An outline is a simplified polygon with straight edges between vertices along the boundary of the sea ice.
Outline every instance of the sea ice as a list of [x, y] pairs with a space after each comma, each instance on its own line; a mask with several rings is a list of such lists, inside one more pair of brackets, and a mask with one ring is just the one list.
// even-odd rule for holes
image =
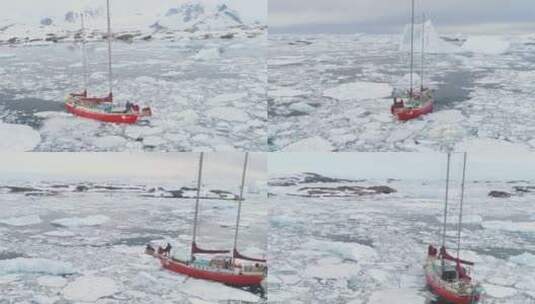
[[481, 224], [485, 229], [496, 230], [500, 230], [514, 232], [535, 232], [535, 222], [523, 222], [501, 221], [486, 221]]
[[0, 122], [0, 138], [2, 139], [0, 142], [0, 151], [6, 151], [19, 152], [30, 151], [36, 147], [39, 143], [41, 141], [41, 137], [39, 133], [30, 127], [25, 125], [8, 124]]
[[[194, 279], [190, 279], [180, 286], [181, 291], [191, 296], [201, 298], [202, 300], [219, 302], [221, 301], [236, 302], [240, 301], [258, 303], [259, 297], [251, 293], [217, 283]], [[206, 292], [208, 290], [211, 292]]]
[[207, 61], [219, 59], [221, 54], [221, 49], [217, 48], [210, 48], [208, 49], [202, 49], [197, 53], [193, 56], [193, 59], [200, 61]]
[[109, 217], [102, 215], [93, 215], [95, 216], [90, 216], [82, 218], [82, 217], [65, 218], [52, 221], [52, 223], [58, 225], [68, 227], [94, 226], [102, 225], [103, 224], [109, 221]]
[[25, 226], [38, 224], [42, 222], [41, 218], [37, 215], [28, 215], [26, 216], [7, 218], [0, 219], [0, 224], [4, 224], [12, 226]]
[[501, 286], [485, 283], [481, 285], [484, 289], [486, 294], [494, 298], [509, 298], [515, 295], [517, 291], [513, 288]]
[[74, 281], [68, 284], [62, 291], [64, 298], [71, 301], [94, 302], [101, 298], [110, 296], [118, 292], [119, 289], [114, 280], [109, 278], [90, 275], [78, 278]]
[[391, 289], [375, 291], [369, 299], [368, 304], [390, 304], [395, 303], [426, 304], [426, 298], [419, 294], [418, 290], [412, 289], [401, 288], [399, 289]]
[[315, 137], [306, 138], [299, 141], [291, 144], [287, 146], [282, 150], [285, 152], [301, 152], [306, 151], [325, 152], [334, 151], [334, 146], [330, 142], [319, 136], [313, 136]]
[[354, 82], [352, 83], [347, 83], [339, 85], [336, 87], [328, 89], [323, 92], [323, 96], [333, 98], [339, 100], [357, 100], [376, 99], [388, 97], [392, 94], [393, 87], [386, 83], [362, 82]]
[[61, 262], [47, 259], [37, 258], [14, 258], [16, 259], [0, 260], [0, 273], [42, 273], [54, 275], [59, 275], [72, 274], [76, 272], [73, 266], [69, 263]]
[[499, 36], [483, 35], [481, 36], [469, 36], [464, 44], [463, 43], [462, 49], [469, 52], [479, 53], [491, 55], [496, 55], [504, 53], [509, 49], [510, 43]]
[[521, 265], [535, 267], [535, 255], [532, 254], [527, 252], [525, 252], [519, 255], [510, 257], [509, 260], [514, 263]]
[[38, 284], [42, 286], [56, 288], [60, 288], [66, 285], [67, 284], [67, 280], [65, 278], [57, 276], [50, 276], [46, 275], [48, 276], [44, 276], [37, 278], [37, 280]]
[[248, 121], [249, 117], [245, 111], [232, 107], [216, 107], [207, 111], [207, 115], [213, 118], [230, 121], [238, 121], [243, 122]]

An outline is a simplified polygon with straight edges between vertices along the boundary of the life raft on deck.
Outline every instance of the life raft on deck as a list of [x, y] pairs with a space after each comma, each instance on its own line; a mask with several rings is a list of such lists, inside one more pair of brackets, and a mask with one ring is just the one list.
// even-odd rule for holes
[[[456, 258], [448, 254], [445, 248], [442, 247], [439, 253], [436, 248], [430, 245], [428, 249], [428, 254], [425, 269], [426, 282], [433, 293], [449, 303], [456, 304], [471, 304], [476, 303], [480, 300], [481, 292], [478, 286], [474, 286], [472, 279], [468, 274], [466, 268], [461, 265], [474, 265], [474, 263]], [[446, 264], [442, 267], [442, 258]]]

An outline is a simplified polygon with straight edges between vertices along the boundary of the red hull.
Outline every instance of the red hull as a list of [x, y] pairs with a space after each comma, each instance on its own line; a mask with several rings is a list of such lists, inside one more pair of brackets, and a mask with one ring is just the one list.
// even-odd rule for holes
[[440, 282], [435, 281], [433, 277], [430, 273], [426, 273], [426, 280], [427, 284], [431, 289], [434, 294], [445, 300], [450, 303], [459, 304], [471, 304], [475, 303], [479, 300], [479, 296], [461, 296], [451, 292], [443, 288], [440, 284]]
[[391, 109], [392, 114], [396, 116], [399, 120], [404, 121], [405, 121], [416, 118], [422, 115], [427, 114], [433, 111], [433, 100], [429, 100], [431, 101], [428, 101], [420, 107], [415, 108], [411, 108], [399, 107], [392, 106]]
[[104, 122], [114, 123], [133, 124], [137, 122], [139, 118], [139, 114], [112, 114], [104, 113], [93, 111], [88, 110], [87, 108], [74, 106], [72, 103], [66, 103], [65, 106], [67, 111], [77, 116], [96, 120]]
[[168, 270], [195, 278], [214, 281], [234, 286], [240, 286], [238, 287], [260, 285], [265, 276], [261, 275], [241, 275], [237, 274], [204, 270], [192, 267], [189, 265], [175, 261], [167, 257], [156, 255], [155, 256], [160, 260], [162, 267]]

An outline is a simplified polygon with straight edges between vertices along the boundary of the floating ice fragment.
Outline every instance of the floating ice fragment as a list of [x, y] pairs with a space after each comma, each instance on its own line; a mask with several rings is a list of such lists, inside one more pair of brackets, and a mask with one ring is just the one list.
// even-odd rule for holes
[[463, 50], [470, 52], [494, 55], [505, 53], [510, 47], [510, 43], [499, 36], [484, 35], [480, 36], [471, 36], [467, 38], [466, 42], [462, 46]]
[[69, 263], [61, 262], [47, 259], [35, 258], [14, 258], [16, 259], [0, 260], [0, 273], [44, 273], [54, 275], [60, 275], [71, 274], [75, 273], [73, 266]]
[[419, 294], [418, 290], [414, 289], [403, 289], [391, 289], [375, 291], [369, 299], [368, 303], [373, 304], [386, 304], [399, 303], [422, 304], [426, 304], [426, 298]]
[[342, 84], [336, 87], [328, 89], [323, 92], [323, 96], [333, 98], [339, 100], [357, 100], [376, 99], [383, 98], [391, 96], [393, 88], [389, 84], [385, 83], [363, 82], [354, 82], [352, 83], [348, 83]]
[[0, 224], [4, 224], [12, 226], [25, 226], [38, 224], [42, 222], [41, 218], [37, 215], [29, 215], [25, 216], [17, 217], [6, 218], [0, 219]]
[[68, 284], [62, 291], [64, 298], [71, 301], [94, 302], [101, 298], [110, 296], [120, 291], [115, 282], [110, 278], [94, 276], [83, 276]]
[[535, 267], [535, 255], [532, 254], [527, 252], [525, 252], [521, 254], [516, 256], [509, 257], [509, 260], [514, 263], [521, 265], [532, 266], [530, 267]]
[[94, 226], [95, 226], [101, 225], [109, 221], [109, 217], [102, 215], [97, 215], [93, 216], [89, 216], [84, 218], [79, 217], [67, 218], [60, 219], [52, 221], [52, 223], [58, 225], [68, 227]]
[[334, 146], [330, 142], [319, 136], [312, 137], [306, 138], [291, 144], [287, 146], [282, 150], [285, 152], [301, 152], [306, 151], [325, 152], [334, 151]]
[[41, 140], [41, 137], [39, 133], [30, 127], [25, 125], [7, 124], [0, 122], [0, 151], [20, 152], [29, 151], [33, 149], [38, 145]]

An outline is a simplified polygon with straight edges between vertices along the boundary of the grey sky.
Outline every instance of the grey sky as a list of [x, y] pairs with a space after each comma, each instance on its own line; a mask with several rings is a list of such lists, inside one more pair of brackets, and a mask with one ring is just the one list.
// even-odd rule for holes
[[[77, 180], [114, 180], [132, 181], [149, 184], [160, 181], [171, 182], [194, 181], [197, 173], [199, 153], [0, 153], [0, 180], [4, 181], [8, 180], [39, 181], [72, 179]], [[203, 173], [204, 181], [219, 184], [239, 185], [241, 177], [244, 153], [206, 153]], [[267, 175], [266, 158], [263, 153], [251, 153], [248, 171], [248, 182], [265, 181]]]
[[[445, 175], [446, 155], [441, 153], [303, 153], [270, 153], [268, 160], [268, 170], [270, 175], [302, 173], [303, 172], [313, 172], [338, 177], [372, 179], [383, 179], [392, 178], [405, 179], [432, 180], [443, 179]], [[512, 153], [505, 151], [489, 153], [468, 153], [467, 180], [535, 180], [535, 154], [527, 152]], [[456, 152], [452, 159], [452, 171], [454, 167], [456, 172], [461, 172], [462, 164], [462, 154]]]
[[[409, 22], [410, 14], [410, 0], [270, 0], [268, 4], [270, 32], [276, 33], [283, 32], [331, 32], [350, 33], [361, 32], [384, 33], [401, 32], [401, 26]], [[531, 32], [535, 31], [535, 1], [530, 0], [416, 0], [416, 11], [418, 15], [424, 10], [441, 32], [462, 33], [484, 33]]]
[[[199, 2], [211, 5], [219, 3], [226, 3], [230, 7], [239, 11], [243, 19], [249, 21], [259, 20], [265, 21], [267, 17], [267, 0], [161, 0], [111, 0], [113, 9], [113, 14], [118, 15], [130, 14], [140, 12], [147, 12], [151, 14], [165, 14], [169, 8], [178, 6], [182, 3], [191, 2]], [[79, 10], [87, 6], [92, 7], [105, 6], [106, 0], [18, 0], [14, 1], [10, 0], [0, 0], [0, 18], [22, 19], [26, 20], [29, 18], [41, 18], [44, 16], [61, 16], [70, 10]]]

